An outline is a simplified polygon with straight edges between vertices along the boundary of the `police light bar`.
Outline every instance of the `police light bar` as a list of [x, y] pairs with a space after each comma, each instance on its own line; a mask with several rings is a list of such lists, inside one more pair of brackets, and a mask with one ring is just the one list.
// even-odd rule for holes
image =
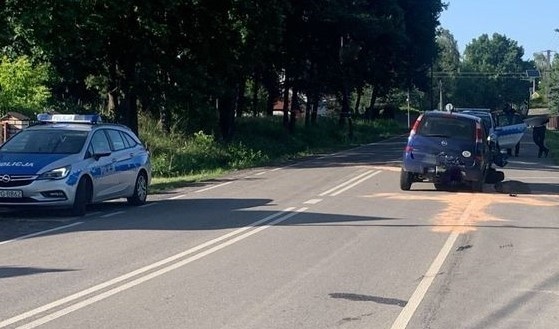
[[50, 123], [81, 123], [94, 124], [102, 122], [101, 116], [97, 114], [89, 114], [85, 115], [81, 114], [54, 114], [42, 113], [37, 115], [37, 120], [41, 122]]

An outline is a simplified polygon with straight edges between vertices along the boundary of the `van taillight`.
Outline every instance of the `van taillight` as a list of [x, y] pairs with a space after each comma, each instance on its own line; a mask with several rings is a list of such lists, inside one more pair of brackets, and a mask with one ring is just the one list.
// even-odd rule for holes
[[475, 133], [476, 143], [483, 143], [482, 132], [482, 128], [480, 124], [476, 122], [476, 128]]
[[416, 120], [414, 123], [410, 132], [410, 137], [416, 134], [417, 131], [420, 124], [421, 120], [423, 116], [424, 115], [420, 115]]

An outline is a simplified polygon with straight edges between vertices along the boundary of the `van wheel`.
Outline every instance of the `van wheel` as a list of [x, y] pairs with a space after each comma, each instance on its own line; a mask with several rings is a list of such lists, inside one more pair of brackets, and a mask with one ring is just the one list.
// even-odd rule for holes
[[79, 182], [77, 187], [73, 205], [72, 206], [69, 212], [71, 216], [83, 216], [86, 214], [87, 206], [90, 201], [91, 190], [91, 186], [86, 178], [82, 178]]
[[472, 192], [483, 192], [483, 190], [484, 180], [480, 180], [478, 181], [472, 181], [471, 184]]
[[401, 190], [410, 190], [412, 183], [413, 174], [402, 169], [401, 171], [400, 180], [400, 186]]
[[489, 184], [495, 184], [504, 180], [504, 172], [495, 170], [494, 168], [490, 168], [490, 169], [487, 175], [485, 182]]
[[443, 191], [448, 189], [448, 185], [447, 185], [443, 183], [434, 183], [434, 185], [435, 189], [439, 191]]
[[132, 196], [127, 198], [128, 203], [135, 206], [145, 204], [146, 202], [148, 190], [147, 182], [147, 178], [145, 173], [142, 172], [138, 174], [135, 185], [134, 192]]

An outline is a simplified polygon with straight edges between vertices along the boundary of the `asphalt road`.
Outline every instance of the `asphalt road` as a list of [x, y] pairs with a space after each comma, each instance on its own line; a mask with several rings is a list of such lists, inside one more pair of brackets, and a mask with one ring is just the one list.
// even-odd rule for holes
[[549, 159], [538, 159], [533, 145], [526, 135], [518, 158], [512, 158], [505, 170], [506, 182], [497, 186], [485, 185], [483, 193], [436, 191], [432, 184], [414, 184], [411, 191], [399, 191], [399, 162], [405, 138], [389, 140], [279, 168], [263, 168], [235, 173], [217, 180], [151, 196], [147, 205], [135, 208], [118, 201], [92, 207], [84, 218], [59, 217], [55, 212], [0, 212], [0, 328], [193, 328], [197, 329], [336, 328], [556, 328], [559, 318], [559, 175]]

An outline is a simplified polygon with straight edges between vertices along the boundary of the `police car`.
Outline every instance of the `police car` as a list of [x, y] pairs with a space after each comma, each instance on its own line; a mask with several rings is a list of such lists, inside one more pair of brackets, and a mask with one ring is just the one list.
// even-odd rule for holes
[[0, 207], [25, 206], [31, 207], [48, 206], [68, 209], [71, 215], [80, 216], [86, 214], [86, 205], [111, 199], [126, 198], [129, 204], [140, 205], [145, 203], [151, 178], [151, 169], [149, 153], [135, 134], [127, 127], [116, 124], [102, 123], [100, 115], [54, 114], [38, 114], [38, 123], [21, 131], [0, 146]]

